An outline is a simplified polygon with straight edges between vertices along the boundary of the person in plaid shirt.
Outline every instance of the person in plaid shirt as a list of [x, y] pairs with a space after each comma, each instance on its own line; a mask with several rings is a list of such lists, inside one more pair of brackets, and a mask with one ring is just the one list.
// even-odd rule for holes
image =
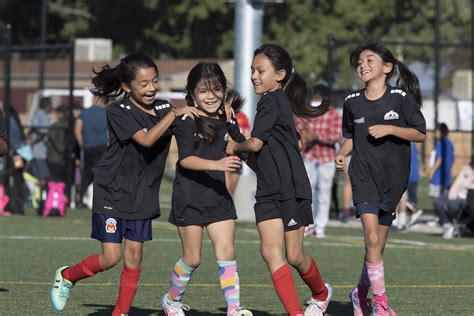
[[[314, 224], [305, 228], [305, 236], [309, 236], [313, 235], [319, 238], [325, 238], [325, 228], [328, 222], [331, 200], [331, 195], [334, 175], [336, 170], [334, 160], [336, 153], [336, 145], [340, 142], [341, 134], [342, 116], [335, 108], [331, 107], [326, 113], [318, 117], [309, 119], [301, 118], [297, 118], [295, 122], [297, 128], [305, 145], [303, 152], [303, 157], [308, 176], [310, 181], [313, 193], [313, 201], [312, 205]], [[330, 89], [324, 85], [318, 85], [313, 88], [312, 106], [318, 106], [323, 97], [329, 97], [330, 93]]]

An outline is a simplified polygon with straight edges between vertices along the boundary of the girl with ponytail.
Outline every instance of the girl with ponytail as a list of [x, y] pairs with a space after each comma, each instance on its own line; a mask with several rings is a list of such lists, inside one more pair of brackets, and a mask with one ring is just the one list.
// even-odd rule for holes
[[[257, 185], [255, 213], [261, 244], [261, 254], [268, 267], [276, 291], [288, 315], [322, 315], [327, 309], [332, 293], [332, 288], [323, 282], [315, 260], [303, 251], [304, 227], [313, 223], [311, 204], [312, 194], [310, 184], [300, 152], [299, 137], [293, 120], [294, 115], [305, 117], [315, 117], [323, 114], [329, 107], [330, 101], [325, 99], [319, 107], [309, 107], [310, 95], [306, 82], [294, 69], [290, 55], [284, 48], [271, 44], [266, 44], [255, 50], [252, 65], [252, 80], [255, 92], [263, 96], [258, 103], [251, 137], [240, 144], [229, 140], [227, 148], [227, 154], [242, 153], [251, 153], [249, 159], [257, 176]], [[311, 297], [308, 301], [308, 306], [304, 312], [297, 293], [292, 272], [288, 263], [296, 269], [311, 291]], [[283, 244], [286, 248], [286, 259], [283, 255]]]
[[52, 305], [56, 311], [62, 311], [76, 282], [111, 268], [119, 264], [123, 256], [124, 263], [121, 272], [118, 296], [111, 314], [115, 316], [128, 314], [137, 290], [141, 267], [143, 243], [152, 239], [151, 220], [160, 216], [159, 191], [172, 136], [170, 127], [177, 117], [185, 114], [192, 117], [197, 115], [197, 109], [188, 107], [176, 109], [166, 100], [154, 100], [158, 89], [158, 68], [152, 59], [141, 53], [134, 53], [122, 59], [118, 65], [113, 68], [106, 64], [100, 71], [95, 71], [92, 80], [94, 87], [91, 91], [94, 95], [107, 99], [111, 97], [121, 97], [121, 99], [108, 105], [107, 116], [108, 144], [94, 175], [91, 237], [101, 242], [101, 252], [86, 258], [73, 266], [63, 266], [56, 271], [51, 292]]
[[[359, 78], [364, 83], [365, 88], [350, 94], [345, 99], [343, 111], [343, 135], [345, 140], [335, 159], [337, 169], [341, 171], [345, 169], [345, 157], [353, 152], [348, 172], [350, 177], [356, 214], [361, 220], [364, 232], [366, 252], [358, 285], [349, 293], [353, 305], [354, 315], [368, 315], [372, 310], [375, 315], [396, 315], [395, 311], [389, 306], [385, 288], [383, 253], [398, 203], [408, 184], [411, 156], [410, 142], [421, 142], [425, 140], [426, 124], [420, 109], [422, 103], [418, 79], [404, 64], [397, 60], [389, 50], [379, 43], [369, 43], [355, 50], [350, 57], [350, 63], [354, 67]], [[398, 76], [395, 87], [390, 86], [388, 82], [397, 68]], [[370, 287], [374, 295], [373, 306], [368, 296]]]

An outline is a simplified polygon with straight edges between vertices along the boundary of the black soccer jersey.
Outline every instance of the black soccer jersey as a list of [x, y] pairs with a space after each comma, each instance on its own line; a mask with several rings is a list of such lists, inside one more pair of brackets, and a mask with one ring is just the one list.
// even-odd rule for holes
[[173, 187], [172, 208], [169, 218], [169, 222], [179, 226], [195, 224], [205, 224], [230, 219], [237, 219], [236, 211], [231, 197], [226, 188], [225, 181], [225, 175], [223, 171], [199, 171], [186, 169], [181, 166], [180, 161], [189, 156], [195, 156], [210, 160], [218, 160], [224, 158], [228, 135], [240, 143], [246, 139], [240, 132], [236, 119], [228, 124], [223, 120], [204, 117], [200, 117], [214, 125], [216, 134], [212, 142], [206, 139], [198, 131], [194, 120], [185, 115], [176, 120], [172, 129], [177, 141], [179, 160], [176, 166], [176, 175]]
[[393, 212], [407, 187], [410, 170], [410, 142], [391, 135], [378, 139], [373, 138], [368, 132], [368, 127], [379, 124], [392, 125], [405, 128], [414, 128], [423, 133], [427, 131], [424, 117], [414, 99], [410, 94], [398, 88], [387, 87], [386, 92], [379, 100], [368, 100], [365, 96], [364, 90], [358, 91], [347, 96], [344, 103], [343, 116], [343, 137], [353, 139], [353, 151], [349, 169], [349, 174], [353, 190], [353, 203], [368, 202], [377, 206], [384, 211]]
[[149, 148], [143, 147], [132, 140], [132, 136], [141, 129], [145, 131], [153, 127], [171, 110], [171, 106], [167, 101], [157, 100], [154, 105], [155, 117], [139, 109], [129, 99], [125, 99], [120, 102], [110, 104], [107, 108], [108, 140], [107, 148], [94, 174], [93, 213], [104, 214], [132, 220], [152, 219], [160, 216], [159, 197], [159, 190], [170, 145], [172, 134], [170, 129], [153, 145]]
[[298, 137], [289, 100], [286, 93], [280, 89], [263, 95], [258, 103], [256, 115], [254, 121], [254, 125], [251, 136], [262, 140], [264, 144], [260, 151], [251, 155], [250, 159], [255, 159], [255, 170], [257, 177], [257, 187], [256, 198], [269, 198], [278, 200], [295, 199], [312, 199], [310, 183], [299, 150], [298, 141]]

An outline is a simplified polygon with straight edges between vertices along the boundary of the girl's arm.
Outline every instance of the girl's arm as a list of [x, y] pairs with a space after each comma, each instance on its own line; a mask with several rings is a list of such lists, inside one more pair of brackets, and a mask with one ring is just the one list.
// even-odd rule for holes
[[194, 116], [199, 116], [198, 110], [195, 108], [186, 106], [186, 107], [178, 109], [174, 108], [163, 117], [157, 124], [147, 131], [141, 130], [137, 131], [132, 137], [133, 140], [139, 144], [144, 147], [151, 147], [165, 132], [171, 125], [177, 117], [183, 115], [187, 115], [194, 119]]
[[223, 158], [219, 160], [211, 160], [205, 159], [195, 156], [188, 156], [179, 162], [182, 167], [186, 169], [194, 170], [199, 171], [234, 171], [239, 168], [241, 164], [241, 160], [236, 156], [228, 156]]
[[229, 155], [231, 155], [239, 153], [252, 153], [260, 151], [263, 146], [263, 141], [258, 138], [254, 137], [251, 137], [245, 141], [241, 143], [237, 143], [231, 139], [230, 138], [227, 144], [226, 153]]
[[377, 139], [390, 135], [392, 135], [408, 141], [419, 142], [423, 142], [425, 139], [425, 134], [414, 128], [401, 127], [390, 125], [374, 125], [367, 128], [370, 135]]
[[349, 138], [350, 139], [345, 139], [340, 149], [335, 158], [336, 168], [339, 171], [343, 171], [345, 168], [345, 157], [351, 153], [353, 148], [353, 139]]

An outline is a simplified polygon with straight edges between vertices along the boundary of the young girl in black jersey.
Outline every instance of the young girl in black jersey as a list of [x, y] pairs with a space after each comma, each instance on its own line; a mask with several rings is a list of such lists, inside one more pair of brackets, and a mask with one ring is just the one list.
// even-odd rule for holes
[[[166, 315], [184, 315], [184, 310], [189, 310], [188, 306], [181, 302], [192, 273], [200, 266], [203, 229], [206, 229], [213, 244], [217, 261], [220, 281], [226, 304], [228, 316], [251, 315], [253, 313], [240, 307], [239, 280], [234, 252], [234, 238], [236, 211], [231, 197], [226, 188], [224, 172], [239, 169], [241, 162], [238, 156], [225, 156], [226, 138], [232, 138], [238, 142], [246, 139], [240, 132], [235, 118], [226, 123], [224, 100], [227, 84], [225, 76], [218, 64], [202, 62], [193, 67], [188, 76], [186, 88], [187, 92], [186, 99], [188, 105], [197, 107], [201, 113], [199, 118], [193, 119], [186, 115], [179, 117], [173, 126], [173, 132], [176, 137], [179, 159], [176, 168], [176, 176], [173, 187], [172, 206], [169, 222], [177, 226], [183, 249], [183, 256], [174, 266], [171, 277], [169, 291], [162, 298], [162, 305]], [[232, 106], [237, 110], [243, 103], [241, 97], [235, 97]]]
[[159, 190], [171, 139], [171, 132], [169, 128], [177, 116], [183, 115], [194, 116], [198, 112], [193, 108], [174, 109], [167, 101], [154, 99], [158, 89], [158, 68], [152, 59], [142, 53], [134, 53], [122, 59], [117, 67], [111, 68], [107, 65], [95, 74], [92, 81], [95, 87], [90, 91], [95, 95], [102, 97], [123, 96], [122, 100], [109, 104], [107, 110], [108, 146], [94, 174], [94, 189], [92, 215], [92, 237], [100, 241], [102, 246], [102, 252], [87, 258], [73, 266], [60, 267], [56, 272], [51, 293], [52, 306], [58, 311], [63, 310], [74, 284], [78, 281], [113, 267], [119, 263], [123, 252], [124, 263], [121, 274], [119, 292], [112, 315], [128, 314], [134, 298], [141, 270], [143, 242], [152, 239], [151, 228], [151, 220], [160, 215], [159, 202]]
[[[353, 305], [354, 315], [369, 315], [371, 302], [367, 297], [370, 286], [374, 294], [373, 311], [375, 315], [397, 315], [390, 306], [385, 291], [383, 252], [392, 222], [395, 217], [396, 206], [407, 187], [410, 168], [410, 141], [421, 142], [425, 139], [426, 124], [420, 109], [422, 102], [417, 77], [386, 48], [378, 43], [370, 43], [359, 48], [351, 54], [350, 61], [361, 81], [365, 84], [365, 88], [346, 97], [343, 112], [343, 135], [345, 140], [335, 159], [337, 170], [345, 170], [344, 157], [352, 152], [352, 158], [348, 169], [352, 187], [357, 216], [361, 218], [364, 231], [365, 243], [365, 258], [359, 283], [349, 294]], [[387, 82], [397, 68], [399, 76], [395, 87], [391, 87]]]
[[261, 253], [271, 274], [275, 289], [289, 315], [303, 315], [303, 311], [296, 289], [292, 273], [282, 253], [285, 244], [287, 262], [296, 268], [302, 279], [312, 291], [312, 296], [305, 311], [304, 315], [320, 315], [327, 309], [332, 293], [331, 287], [324, 283], [314, 259], [306, 254], [303, 249], [304, 227], [313, 223], [311, 204], [312, 193], [309, 181], [300, 152], [299, 139], [294, 123], [293, 116], [314, 117], [323, 114], [329, 106], [328, 100], [324, 100], [319, 107], [309, 107], [309, 93], [306, 82], [293, 68], [291, 58], [286, 50], [276, 45], [266, 44], [255, 50], [252, 65], [252, 80], [255, 92], [263, 96], [258, 103], [251, 138], [242, 143], [228, 142], [227, 154], [242, 153], [251, 153], [248, 162], [257, 174], [257, 186], [255, 210], [257, 225], [261, 241]]

